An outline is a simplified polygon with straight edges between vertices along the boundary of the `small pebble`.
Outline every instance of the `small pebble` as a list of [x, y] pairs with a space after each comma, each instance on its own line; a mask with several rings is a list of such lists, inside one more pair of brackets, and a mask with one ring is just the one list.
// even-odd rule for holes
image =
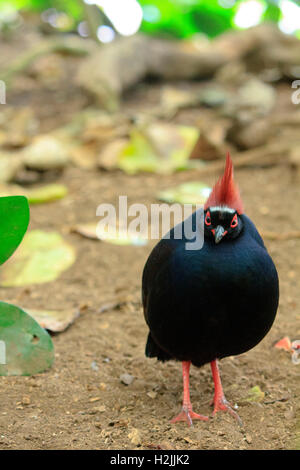
[[97, 361], [93, 361], [91, 364], [91, 369], [95, 371], [99, 371], [99, 367], [96, 362]]
[[120, 376], [120, 380], [122, 383], [126, 385], [130, 385], [133, 381], [134, 380], [134, 376], [131, 375], [127, 373], [125, 373]]

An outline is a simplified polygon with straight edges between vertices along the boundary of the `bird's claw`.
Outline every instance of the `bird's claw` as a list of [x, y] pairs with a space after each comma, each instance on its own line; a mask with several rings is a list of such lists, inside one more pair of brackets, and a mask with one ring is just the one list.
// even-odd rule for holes
[[212, 404], [214, 405], [214, 410], [212, 414], [212, 416], [216, 416], [214, 415], [219, 411], [226, 411], [230, 413], [237, 421], [240, 426], [244, 426], [241, 419], [236, 411], [234, 411], [230, 404], [226, 399], [227, 398], [223, 397], [216, 400], [213, 400]]
[[171, 420], [171, 423], [175, 423], [181, 421], [186, 421], [189, 426], [193, 426], [193, 419], [203, 420], [204, 421], [208, 421], [209, 417], [201, 415], [194, 412], [190, 409], [183, 407], [181, 412], [175, 417]]

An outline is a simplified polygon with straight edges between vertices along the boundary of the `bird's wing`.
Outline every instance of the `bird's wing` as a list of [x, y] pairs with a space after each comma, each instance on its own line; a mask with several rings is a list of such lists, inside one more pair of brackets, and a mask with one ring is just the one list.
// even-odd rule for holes
[[176, 243], [174, 243], [174, 240], [166, 239], [162, 239], [154, 248], [151, 253], [145, 265], [142, 278], [142, 299], [145, 319], [147, 323], [147, 311], [148, 299], [151, 288], [156, 277], [162, 268], [169, 260], [176, 247]]

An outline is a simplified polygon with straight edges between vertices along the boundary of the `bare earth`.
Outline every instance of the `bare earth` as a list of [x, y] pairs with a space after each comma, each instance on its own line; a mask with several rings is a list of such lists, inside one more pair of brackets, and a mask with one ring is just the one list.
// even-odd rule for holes
[[[175, 183], [175, 178], [151, 176], [130, 177], [119, 173], [98, 173], [69, 168], [59, 180], [68, 185], [70, 193], [67, 198], [48, 205], [35, 206], [31, 210], [31, 227], [60, 231], [77, 250], [77, 262], [55, 282], [26, 288], [1, 289], [1, 298], [25, 307], [47, 309], [68, 308], [80, 309], [81, 315], [69, 329], [53, 337], [57, 359], [51, 370], [34, 377], [1, 377], [0, 449], [294, 449], [296, 445], [296, 424], [299, 413], [299, 366], [293, 365], [288, 353], [274, 349], [274, 342], [287, 335], [293, 339], [300, 338], [299, 317], [300, 293], [297, 287], [300, 271], [299, 240], [267, 241], [267, 245], [279, 271], [281, 291], [279, 311], [272, 330], [257, 348], [243, 355], [222, 360], [220, 365], [225, 393], [230, 402], [239, 406], [238, 412], [244, 423], [241, 429], [230, 415], [222, 413], [208, 422], [196, 422], [192, 429], [183, 424], [171, 425], [169, 420], [180, 411], [182, 394], [181, 364], [173, 362], [162, 364], [144, 357], [144, 347], [147, 330], [142, 313], [140, 297], [141, 275], [144, 264], [154, 242], [144, 247], [118, 246], [82, 238], [68, 229], [76, 223], [95, 221], [96, 207], [102, 202], [117, 202], [118, 194], [127, 194], [130, 202], [156, 202], [154, 193]], [[299, 189], [291, 184], [289, 171], [285, 166], [264, 169], [249, 169], [236, 171], [247, 213], [261, 230], [284, 231], [299, 230]], [[191, 396], [195, 412], [209, 414], [213, 388], [209, 364], [201, 369], [191, 369]], [[250, 403], [245, 400], [251, 388], [257, 384], [266, 395], [261, 402]], [[134, 375], [134, 381], [128, 386], [119, 381], [122, 373]], [[213, 178], [205, 178], [208, 183], [213, 183]], [[113, 308], [120, 301], [121, 306]]]

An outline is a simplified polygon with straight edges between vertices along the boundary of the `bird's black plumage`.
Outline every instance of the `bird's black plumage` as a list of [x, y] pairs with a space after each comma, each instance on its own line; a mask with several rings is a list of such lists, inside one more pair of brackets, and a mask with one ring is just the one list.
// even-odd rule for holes
[[[258, 344], [268, 332], [275, 318], [278, 305], [279, 291], [277, 271], [254, 224], [246, 215], [238, 215], [242, 229], [237, 237], [226, 237], [217, 245], [212, 236], [206, 234], [202, 248], [197, 250], [186, 250], [186, 238], [174, 239], [174, 228], [170, 233], [170, 238], [163, 238], [152, 251], [144, 268], [142, 284], [142, 293], [145, 318], [150, 330], [146, 346], [146, 355], [163, 361], [171, 359], [190, 361], [197, 366], [228, 356], [244, 353]], [[198, 230], [195, 212], [193, 216], [193, 227]]]

